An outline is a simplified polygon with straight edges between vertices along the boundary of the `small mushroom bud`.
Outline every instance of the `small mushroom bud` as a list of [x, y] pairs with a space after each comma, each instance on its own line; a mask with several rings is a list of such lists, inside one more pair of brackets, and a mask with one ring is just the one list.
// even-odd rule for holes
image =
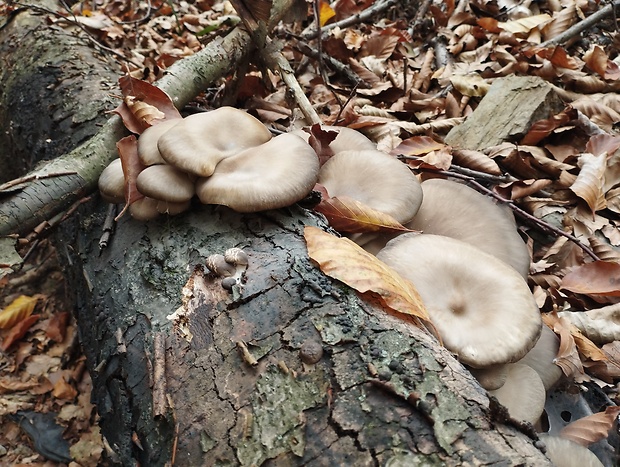
[[229, 276], [222, 279], [221, 283], [222, 287], [226, 290], [231, 291], [233, 287], [237, 284], [237, 279], [234, 277]]
[[227, 263], [223, 255], [219, 254], [215, 254], [209, 256], [206, 261], [206, 265], [209, 270], [218, 276], [225, 277], [233, 276], [236, 272], [236, 268], [231, 264]]
[[322, 357], [323, 353], [323, 348], [319, 341], [313, 340], [308, 340], [301, 345], [300, 352], [300, 357], [302, 361], [307, 364], [314, 364], [318, 362]]
[[236, 266], [240, 265], [247, 266], [249, 260], [248, 255], [241, 249], [236, 247], [232, 247], [225, 251], [224, 256], [226, 262]]

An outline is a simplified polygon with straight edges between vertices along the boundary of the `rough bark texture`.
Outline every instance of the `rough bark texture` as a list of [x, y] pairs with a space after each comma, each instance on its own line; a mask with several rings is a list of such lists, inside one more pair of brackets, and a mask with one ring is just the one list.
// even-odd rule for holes
[[[122, 221], [111, 245], [99, 255], [98, 234], [102, 221], [101, 211], [82, 219], [70, 269], [78, 300], [78, 319], [92, 373], [104, 434], [126, 465], [134, 457], [144, 465], [162, 465], [171, 459], [176, 435], [176, 465], [374, 465], [400, 461], [412, 465], [545, 465], [545, 458], [523, 433], [501, 422], [501, 414], [489, 409], [488, 397], [464, 368], [423, 331], [413, 329], [361, 302], [353, 292], [328, 280], [309, 261], [302, 235], [304, 225], [317, 225], [315, 217], [300, 208], [243, 216], [223, 208], [197, 206], [190, 214], [145, 224], [129, 219]], [[214, 277], [201, 273], [206, 257], [234, 246], [241, 246], [251, 258], [244, 282], [228, 293]], [[325, 353], [317, 364], [306, 364], [301, 361], [302, 345], [320, 344]], [[132, 444], [131, 433], [136, 432], [145, 451]], [[237, 343], [245, 343], [251, 356], [244, 358]], [[185, 302], [181, 319], [168, 319]]]
[[[302, 236], [303, 226], [321, 224], [314, 215], [300, 208], [243, 216], [224, 208], [198, 206], [182, 215], [142, 224], [128, 217], [122, 219], [108, 248], [100, 252], [98, 244], [106, 207], [95, 198], [76, 213], [59, 237], [59, 253], [64, 258], [71, 291], [75, 294], [77, 320], [94, 385], [94, 393], [104, 434], [115, 454], [110, 458], [124, 465], [160, 466], [174, 459], [178, 465], [549, 465], [527, 434], [505, 421], [467, 371], [430, 337], [365, 304], [350, 290], [328, 279], [309, 261]], [[251, 258], [244, 282], [229, 292], [201, 269], [206, 257], [232, 246], [242, 246]], [[48, 105], [35, 87], [22, 96], [21, 106], [43, 109]], [[302, 363], [312, 344], [319, 344], [325, 353], [317, 363]], [[86, 157], [108, 158], [109, 144], [98, 149], [87, 144]], [[26, 149], [40, 147], [46, 135], [35, 134], [25, 142]], [[37, 118], [46, 118], [42, 112], [33, 112], [30, 132], [39, 126]], [[167, 318], [180, 308], [175, 321]], [[85, 102], [91, 92], [87, 93], [76, 101]], [[131, 439], [134, 433], [143, 449]]]
[[445, 138], [446, 143], [463, 149], [480, 150], [495, 146], [507, 141], [514, 142], [519, 142], [530, 128], [534, 122], [551, 117], [563, 109], [564, 104], [550, 85], [541, 78], [534, 76], [510, 76], [495, 80], [489, 90], [476, 109], [464, 122], [451, 130]]
[[[12, 18], [1, 31], [0, 54], [2, 61], [0, 70], [0, 129], [0, 183], [22, 175], [39, 161], [48, 160], [65, 153], [91, 138], [99, 130], [98, 126], [109, 118], [104, 111], [114, 109], [112, 94], [116, 92], [116, 82], [119, 71], [115, 62], [109, 62], [102, 56], [94, 51], [78, 28], [46, 24], [41, 17], [27, 10], [23, 10]], [[58, 7], [52, 0], [39, 1], [40, 6], [54, 10]]]

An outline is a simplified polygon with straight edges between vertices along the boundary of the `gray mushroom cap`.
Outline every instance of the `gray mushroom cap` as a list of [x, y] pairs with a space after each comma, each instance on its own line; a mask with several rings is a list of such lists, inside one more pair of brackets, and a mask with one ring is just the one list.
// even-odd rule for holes
[[489, 393], [497, 398], [499, 402], [507, 408], [510, 416], [516, 420], [525, 421], [533, 424], [539, 419], [543, 412], [546, 399], [546, 394], [544, 386], [538, 374], [531, 367], [518, 363], [507, 365], [507, 377], [505, 383], [497, 390], [489, 391]]
[[512, 268], [498, 259], [462, 241], [447, 237], [427, 234], [403, 234], [392, 240], [377, 254], [378, 258], [414, 284], [420, 295], [446, 347], [457, 355], [462, 362], [474, 368], [479, 368], [518, 361], [536, 344], [541, 332], [542, 320], [536, 303], [524, 278]]
[[124, 175], [120, 158], [117, 158], [110, 163], [102, 172], [98, 180], [98, 187], [101, 195], [104, 200], [110, 203], [116, 204], [125, 202], [124, 191], [124, 186], [125, 182]]
[[422, 191], [419, 181], [407, 166], [392, 156], [377, 150], [352, 150], [339, 152], [329, 159], [321, 168], [318, 182], [325, 187], [331, 197], [347, 196], [363, 203], [374, 209], [390, 215], [400, 223], [408, 222], [413, 218], [422, 202]]
[[194, 181], [192, 176], [169, 165], [166, 164], [162, 165], [155, 165], [148, 167], [141, 171], [137, 178], [136, 183], [139, 192], [147, 196], [162, 201], [177, 203], [181, 203], [189, 201], [194, 196]]
[[316, 183], [319, 167], [318, 157], [312, 148], [299, 137], [287, 132], [259, 146], [251, 148], [221, 161], [211, 177], [197, 179], [196, 192], [202, 203], [225, 205], [239, 212], [255, 212], [289, 206], [299, 201], [309, 194]]
[[145, 166], [149, 166], [157, 164], [164, 164], [165, 160], [162, 158], [157, 145], [159, 139], [162, 135], [182, 121], [183, 120], [178, 118], [176, 119], [164, 120], [148, 128], [142, 133], [138, 139], [138, 155], [141, 161]]
[[513, 215], [509, 210], [499, 206], [490, 199], [464, 184], [442, 179], [430, 179], [422, 183], [423, 201], [416, 215], [406, 226], [413, 230], [455, 238], [471, 244], [511, 265], [524, 277], [528, 275], [530, 263], [529, 250], [517, 232]]
[[219, 162], [246, 149], [261, 145], [271, 139], [271, 133], [260, 121], [244, 111], [231, 107], [222, 107], [212, 111], [189, 116], [158, 138], [157, 146], [162, 157], [166, 162], [186, 172], [203, 177], [211, 176]]

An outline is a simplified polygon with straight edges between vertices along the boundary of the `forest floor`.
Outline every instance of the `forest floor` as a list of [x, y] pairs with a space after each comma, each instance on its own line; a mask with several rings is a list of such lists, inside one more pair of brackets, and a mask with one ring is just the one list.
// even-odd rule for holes
[[[422, 178], [450, 173], [510, 205], [532, 254], [529, 283], [547, 323], [562, 338], [558, 363], [572, 381], [596, 383], [616, 405], [620, 372], [620, 334], [618, 298], [620, 294], [620, 164], [616, 132], [620, 116], [620, 37], [613, 14], [601, 14], [606, 4], [582, 0], [531, 2], [496, 0], [398, 2], [394, 0], [341, 0], [331, 3], [298, 1], [290, 16], [271, 32], [295, 71], [297, 79], [324, 124], [346, 126], [359, 130], [378, 144], [378, 148], [401, 158]], [[40, 454], [42, 442], [50, 458], [66, 449], [61, 438], [30, 440], [11, 413], [51, 413], [71, 447], [72, 465], [96, 466], [105, 445], [98, 431], [96, 412], [90, 401], [90, 384], [69, 303], [65, 299], [65, 285], [51, 242], [44, 240], [25, 244], [19, 254], [27, 257], [19, 271], [0, 276], [0, 432], [0, 465], [58, 465]], [[240, 18], [229, 1], [199, 0], [188, 2], [103, 0], [79, 3], [54, 11], [38, 8], [35, 13], [45, 15], [50, 25], [83, 34], [96, 50], [121, 64], [134, 77], [153, 82], [174, 62], [194, 53], [240, 24]], [[484, 148], [456, 148], [444, 143], [446, 133], [473, 113], [495, 79], [511, 75], [542, 77], [565, 103], [566, 108], [516, 139]], [[230, 105], [250, 111], [274, 131], [289, 131], [300, 118], [278, 75], [253, 62], [235, 75], [214, 83], [184, 111], [193, 112]], [[558, 317], [557, 311], [583, 312], [603, 308], [602, 318], [577, 313], [585, 336], [574, 329], [570, 320]], [[33, 7], [18, 1], [0, 4], [0, 17]]]

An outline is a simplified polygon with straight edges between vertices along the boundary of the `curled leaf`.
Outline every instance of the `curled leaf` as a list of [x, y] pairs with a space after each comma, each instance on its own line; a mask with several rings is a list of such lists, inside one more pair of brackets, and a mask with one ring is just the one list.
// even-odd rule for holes
[[374, 209], [356, 200], [346, 196], [341, 196], [337, 197], [324, 199], [313, 209], [325, 215], [332, 227], [340, 232], [358, 233], [383, 231], [384, 232], [411, 232], [411, 230], [406, 228], [399, 223], [391, 216], [380, 211]]
[[420, 319], [429, 322], [429, 316], [415, 287], [374, 256], [365, 251], [353, 242], [345, 238], [339, 238], [324, 232], [317, 227], [305, 227], [304, 233], [310, 258], [316, 262], [325, 274], [346, 284], [364, 295], [369, 293], [371, 299], [376, 299], [386, 311], [403, 317], [403, 315]]
[[609, 433], [613, 426], [617, 417], [620, 412], [620, 406], [609, 406], [604, 412], [600, 412], [577, 420], [571, 423], [561, 430], [560, 435], [563, 438], [568, 439], [582, 446], [586, 447], [608, 437]]

